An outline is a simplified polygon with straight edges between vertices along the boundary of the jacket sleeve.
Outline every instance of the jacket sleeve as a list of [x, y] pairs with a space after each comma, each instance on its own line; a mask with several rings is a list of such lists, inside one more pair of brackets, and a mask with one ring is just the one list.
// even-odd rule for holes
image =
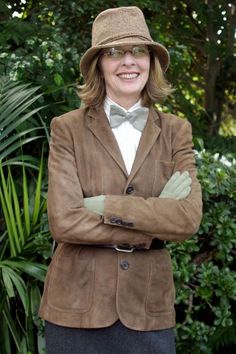
[[174, 171], [189, 171], [192, 181], [192, 187], [190, 195], [186, 199], [176, 200], [169, 198], [165, 198], [152, 197], [145, 199], [141, 197], [129, 196], [107, 196], [105, 202], [104, 223], [138, 230], [155, 235], [160, 239], [165, 240], [180, 241], [197, 232], [202, 218], [202, 203], [201, 188], [196, 176], [196, 171], [194, 153], [192, 147], [192, 130], [189, 121], [184, 121], [180, 128], [173, 131], [172, 148], [172, 159], [175, 163]]
[[62, 242], [80, 244], [121, 244], [142, 245], [148, 249], [152, 240], [151, 236], [144, 235], [144, 233], [131, 229], [123, 230], [112, 225], [107, 225], [103, 223], [103, 218], [83, 207], [83, 194], [78, 175], [75, 158], [73, 142], [73, 137], [71, 131], [66, 123], [66, 119], [60, 118], [54, 118], [51, 123], [51, 136], [49, 157], [48, 164], [49, 177], [48, 194], [48, 215], [49, 225], [52, 236], [58, 243]]

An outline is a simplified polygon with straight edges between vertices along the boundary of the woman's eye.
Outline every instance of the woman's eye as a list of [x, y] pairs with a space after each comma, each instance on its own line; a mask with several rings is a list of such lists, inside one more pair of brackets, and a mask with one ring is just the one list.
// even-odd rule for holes
[[134, 47], [132, 53], [133, 51], [133, 55], [140, 56], [146, 55], [148, 54], [148, 50], [145, 48], [138, 47]]
[[111, 56], [118, 57], [122, 56], [124, 53], [122, 50], [117, 49], [113, 49], [111, 52]]

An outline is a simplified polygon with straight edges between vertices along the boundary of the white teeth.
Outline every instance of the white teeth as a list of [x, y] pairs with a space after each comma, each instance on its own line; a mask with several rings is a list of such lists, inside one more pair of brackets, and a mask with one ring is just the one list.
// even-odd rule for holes
[[126, 79], [131, 79], [135, 78], [139, 76], [139, 74], [135, 73], [129, 73], [131, 74], [127, 73], [128, 74], [124, 73], [122, 74], [117, 75], [121, 78]]

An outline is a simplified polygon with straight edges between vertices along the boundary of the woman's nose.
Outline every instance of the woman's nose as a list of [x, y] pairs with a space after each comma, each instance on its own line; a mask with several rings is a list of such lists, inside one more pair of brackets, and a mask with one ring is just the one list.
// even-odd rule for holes
[[122, 64], [125, 65], [134, 65], [135, 63], [135, 59], [131, 53], [130, 51], [126, 51], [122, 59]]

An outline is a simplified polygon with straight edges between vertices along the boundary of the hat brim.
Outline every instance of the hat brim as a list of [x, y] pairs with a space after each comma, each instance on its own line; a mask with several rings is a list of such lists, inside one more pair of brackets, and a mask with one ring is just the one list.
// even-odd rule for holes
[[87, 50], [81, 58], [80, 65], [80, 69], [83, 76], [85, 79], [90, 66], [92, 61], [96, 55], [99, 51], [105, 48], [116, 46], [120, 46], [128, 44], [135, 45], [146, 45], [152, 48], [159, 61], [163, 71], [166, 72], [169, 66], [170, 58], [169, 59], [169, 54], [167, 50], [164, 46], [159, 43], [153, 41], [143, 40], [137, 38], [133, 38], [127, 37], [129, 38], [122, 38], [122, 39], [111, 42], [93, 47]]

